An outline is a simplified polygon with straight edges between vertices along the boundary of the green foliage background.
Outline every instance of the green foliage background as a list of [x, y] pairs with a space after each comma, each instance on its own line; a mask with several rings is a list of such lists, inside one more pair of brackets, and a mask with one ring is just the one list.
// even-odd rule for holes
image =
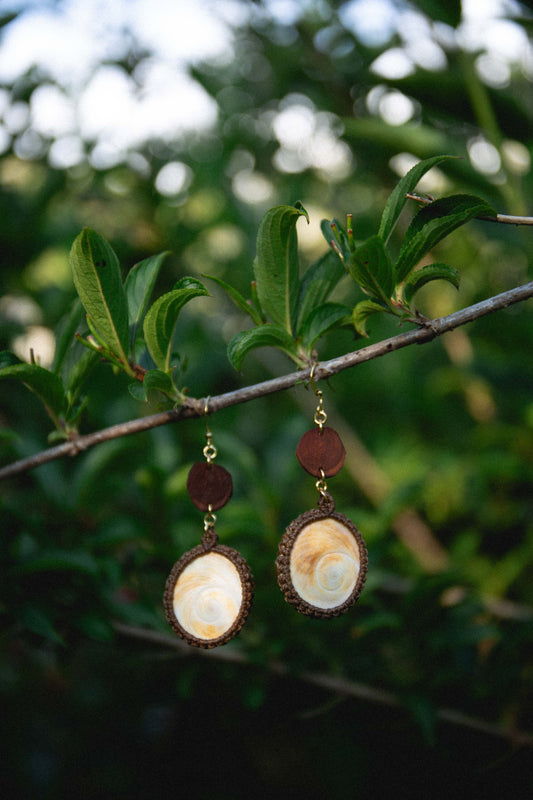
[[[200, 457], [206, 434], [202, 421], [185, 422], [102, 445], [75, 458], [46, 465], [1, 486], [0, 666], [5, 762], [2, 778], [17, 797], [148, 797], [178, 785], [197, 798], [375, 796], [435, 797], [445, 780], [448, 791], [486, 797], [505, 790], [512, 775], [515, 798], [531, 796], [531, 750], [489, 732], [442, 720], [438, 710], [451, 708], [491, 724], [533, 733], [533, 528], [532, 524], [533, 426], [532, 309], [527, 303], [482, 319], [424, 347], [411, 347], [337, 376], [324, 388], [326, 409], [349, 450], [345, 469], [329, 483], [337, 505], [364, 533], [370, 556], [368, 583], [356, 607], [344, 617], [324, 623], [300, 617], [282, 600], [273, 564], [284, 526], [317, 501], [313, 483], [293, 456], [298, 439], [311, 426], [315, 400], [303, 387], [220, 412], [210, 420], [220, 461], [234, 476], [234, 498], [219, 514], [218, 535], [248, 558], [257, 584], [254, 608], [239, 638], [216, 654], [185, 653], [139, 632], [170, 634], [160, 605], [164, 582], [174, 560], [199, 542], [203, 522], [184, 490], [188, 469]], [[76, 297], [67, 262], [72, 241], [86, 225], [110, 241], [125, 269], [155, 253], [170, 251], [157, 280], [156, 295], [169, 291], [184, 275], [214, 274], [248, 296], [257, 229], [266, 207], [301, 201], [309, 212], [342, 219], [351, 211], [358, 240], [376, 233], [386, 199], [397, 180], [390, 160], [404, 151], [419, 159], [448, 153], [462, 158], [439, 165], [447, 191], [478, 194], [501, 213], [531, 214], [532, 173], [504, 160], [510, 140], [532, 152], [531, 80], [517, 67], [501, 89], [484, 85], [475, 69], [475, 54], [450, 46], [446, 71], [415, 70], [405, 79], [385, 80], [369, 68], [381, 51], [400, 43], [397, 37], [376, 49], [358, 38], [341, 22], [342, 3], [309, 3], [297, 23], [282, 25], [266, 12], [236, 32], [235, 58], [225, 65], [197, 64], [192, 72], [219, 105], [219, 124], [211, 134], [145, 144], [148, 171], [128, 167], [51, 169], [44, 156], [24, 160], [12, 148], [0, 158], [1, 294], [32, 299], [40, 323], [55, 330]], [[431, 259], [457, 267], [462, 277], [459, 291], [439, 282], [421, 290], [419, 308], [428, 317], [442, 315], [528, 281], [533, 245], [531, 231], [474, 220], [440, 244]], [[185, 384], [193, 396], [213, 395], [293, 370], [293, 364], [274, 350], [248, 355], [239, 374], [226, 359], [226, 343], [248, 323], [217, 286], [210, 286], [211, 298], [196, 298], [180, 316], [178, 345]], [[272, 166], [278, 143], [263, 121], [296, 94], [311, 100], [317, 111], [331, 113], [354, 157], [352, 171], [337, 180], [312, 167], [290, 174]], [[36, 396], [12, 380], [0, 382], [1, 464], [46, 448], [50, 423]], [[88, 404], [79, 420], [82, 433], [155, 411], [128, 394], [128, 378], [97, 362], [87, 379]], [[370, 110], [365, 100], [375, 86], [398, 89], [418, 103], [414, 120], [395, 127]], [[164, 164], [177, 158], [190, 165], [194, 177], [187, 192], [167, 199], [154, 190], [154, 177]], [[269, 178], [274, 191], [265, 203], [247, 203], [232, 190], [238, 164]], [[468, 143], [481, 133], [503, 156], [496, 176], [475, 170], [468, 157]], [[460, 3], [411, 3], [429, 22], [458, 26]], [[320, 360], [356, 349], [353, 332], [335, 330], [319, 347]], [[0, 305], [0, 349], [7, 350], [28, 325]], [[12, 99], [25, 103], [46, 78], [35, 69], [8, 87]], [[316, 686], [317, 674], [365, 687], [366, 700]], [[397, 319], [370, 319], [371, 342], [399, 332]], [[298, 226], [304, 266], [325, 252], [325, 246], [306, 243], [307, 228]], [[411, 216], [406, 213], [392, 239], [398, 248]], [[396, 699], [397, 707], [374, 701], [371, 688]], [[144, 55], [133, 51], [121, 68], [130, 72]], [[353, 288], [340, 285], [338, 301], [351, 303]], [[528, 32], [531, 20], [522, 16], [517, 22]]]

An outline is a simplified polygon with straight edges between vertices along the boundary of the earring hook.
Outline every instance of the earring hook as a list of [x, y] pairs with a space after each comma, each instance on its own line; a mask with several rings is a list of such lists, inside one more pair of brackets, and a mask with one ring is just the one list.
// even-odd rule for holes
[[314, 361], [309, 374], [309, 381], [318, 399], [318, 404], [315, 412], [314, 419], [315, 424], [317, 424], [321, 433], [327, 419], [327, 415], [323, 406], [323, 392], [318, 388], [314, 379], [314, 372], [319, 362]]
[[313, 361], [309, 375], [309, 382], [318, 398], [322, 395], [322, 391], [318, 389], [314, 377], [315, 370], [318, 365], [318, 361]]
[[205, 397], [204, 410], [206, 433], [206, 444], [203, 450], [204, 457], [206, 458], [207, 464], [211, 464], [217, 455], [217, 449], [212, 442], [212, 433], [209, 427], [208, 421], [210, 396]]

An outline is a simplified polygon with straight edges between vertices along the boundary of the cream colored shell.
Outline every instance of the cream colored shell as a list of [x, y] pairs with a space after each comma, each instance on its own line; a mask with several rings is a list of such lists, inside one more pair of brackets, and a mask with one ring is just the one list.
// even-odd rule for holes
[[293, 586], [296, 591], [305, 602], [320, 609], [332, 609], [344, 603], [351, 595], [358, 581], [361, 566], [359, 546], [351, 531], [340, 522], [330, 517], [312, 522], [305, 526], [295, 539], [290, 558], [290, 573]]
[[210, 640], [221, 636], [232, 627], [238, 616], [243, 602], [243, 590], [240, 576], [236, 567], [227, 557], [215, 552], [211, 552], [196, 558], [183, 569], [175, 585], [173, 596], [173, 611], [180, 625], [190, 634], [199, 639]]

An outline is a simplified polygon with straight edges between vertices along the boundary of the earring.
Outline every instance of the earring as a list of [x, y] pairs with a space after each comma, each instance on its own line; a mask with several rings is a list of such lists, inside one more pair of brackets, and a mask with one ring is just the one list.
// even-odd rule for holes
[[[194, 506], [205, 513], [201, 544], [184, 554], [174, 565], [167, 579], [163, 599], [166, 618], [177, 635], [193, 646], [204, 648], [212, 648], [226, 643], [240, 631], [248, 615], [252, 603], [254, 587], [251, 571], [243, 556], [234, 549], [218, 543], [218, 537], [215, 531], [216, 516], [214, 512], [226, 505], [232, 495], [233, 489], [231, 474], [224, 468], [214, 463], [218, 451], [212, 441], [212, 435], [206, 421], [206, 444], [203, 450], [205, 462], [196, 462], [190, 470], [187, 481], [187, 490]], [[205, 404], [205, 414], [207, 418], [209, 397]]]
[[309, 378], [319, 401], [313, 419], [317, 427], [306, 432], [299, 441], [296, 452], [299, 463], [307, 472], [317, 478], [316, 487], [319, 493], [318, 508], [305, 512], [290, 523], [280, 542], [276, 562], [278, 582], [287, 602], [294, 606], [299, 613], [316, 618], [331, 618], [345, 613], [358, 599], [366, 578], [368, 559], [366, 544], [354, 523], [341, 513], [335, 511], [335, 504], [327, 489], [326, 479], [337, 474], [343, 466], [346, 453], [343, 444], [336, 430], [326, 426], [327, 416], [323, 406], [322, 392], [316, 388], [313, 379], [314, 366]]

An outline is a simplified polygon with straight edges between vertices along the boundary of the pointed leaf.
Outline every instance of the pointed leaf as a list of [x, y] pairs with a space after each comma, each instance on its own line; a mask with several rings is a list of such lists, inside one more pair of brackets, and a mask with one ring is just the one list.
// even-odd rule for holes
[[138, 381], [133, 382], [128, 385], [128, 390], [130, 394], [135, 400], [143, 402], [147, 402], [147, 398], [146, 391], [143, 384]]
[[245, 299], [236, 289], [218, 277], [207, 275], [203, 275], [201, 276], [213, 281], [226, 291], [236, 306], [242, 311], [248, 314], [257, 326], [262, 324], [262, 320], [259, 314], [252, 304]]
[[64, 413], [67, 405], [66, 397], [61, 379], [54, 373], [36, 364], [30, 364], [21, 361], [11, 353], [4, 352], [0, 354], [0, 378], [16, 378], [20, 380], [40, 398], [53, 415], [58, 416]]
[[333, 328], [338, 327], [344, 324], [349, 324], [352, 320], [352, 313], [350, 307], [340, 304], [327, 302], [319, 305], [312, 310], [304, 321], [301, 328], [300, 335], [303, 344], [306, 349], [310, 349], [320, 337]]
[[175, 391], [171, 378], [168, 374], [160, 370], [154, 369], [155, 370], [150, 370], [145, 374], [143, 383], [147, 391], [150, 390], [156, 390], [167, 394]]
[[59, 324], [56, 339], [56, 344], [52, 371], [59, 374], [62, 369], [68, 353], [72, 346], [76, 343], [75, 336], [83, 316], [83, 308], [79, 296], [73, 303], [67, 315], [63, 318]]
[[129, 340], [127, 301], [121, 277], [118, 259], [109, 244], [101, 236], [86, 227], [74, 242], [70, 254], [70, 260], [75, 286], [85, 309], [108, 349], [124, 364], [128, 364]]
[[29, 605], [23, 609], [21, 616], [22, 622], [29, 631], [55, 643], [64, 646], [65, 642], [54, 627], [52, 620], [49, 615], [36, 605]]
[[187, 302], [195, 297], [210, 295], [202, 283], [193, 278], [184, 278], [176, 283], [174, 290], [163, 295], [155, 302], [146, 314], [143, 327], [146, 343], [151, 356], [158, 368], [164, 371], [169, 371], [173, 337], [180, 312]]
[[299, 277], [299, 267], [297, 247], [296, 222], [300, 216], [309, 217], [303, 208], [296, 206], [279, 206], [268, 211], [261, 221], [257, 237], [257, 256], [254, 262], [254, 272], [257, 284], [258, 297], [263, 310], [273, 322], [281, 326], [290, 334], [293, 330], [298, 299]]
[[254, 309], [260, 317], [261, 324], [267, 323], [267, 319], [260, 302], [257, 290], [257, 281], [252, 279], [251, 284], [251, 303]]
[[82, 389], [89, 375], [97, 364], [101, 359], [100, 355], [95, 351], [86, 349], [77, 359], [73, 364], [72, 368], [66, 377], [66, 387], [68, 391], [72, 396], [76, 396]]
[[406, 194], [412, 192], [422, 177], [433, 167], [447, 159], [456, 158], [455, 156], [447, 155], [429, 158], [419, 162], [413, 167], [409, 171], [398, 183], [389, 197], [382, 215], [380, 226], [378, 234], [385, 242], [387, 242], [407, 201]]
[[326, 219], [322, 219], [320, 225], [321, 231], [328, 245], [330, 245], [332, 241], [335, 238], [331, 227], [332, 221]]
[[69, 405], [67, 414], [68, 422], [74, 421], [81, 411], [81, 407], [78, 398], [92, 370], [101, 359], [101, 354], [83, 347], [75, 335], [81, 326], [81, 322], [85, 323], [85, 314], [80, 299], [76, 298], [70, 312], [60, 325], [60, 332], [57, 337], [56, 344], [56, 354], [54, 360], [53, 369], [63, 380]]
[[[322, 220], [320, 225], [322, 233], [329, 246], [334, 243], [345, 262], [351, 257], [351, 251], [347, 235], [343, 226], [339, 220], [335, 218], [332, 220]], [[339, 258], [338, 252], [336, 257]]]
[[301, 335], [301, 326], [313, 309], [325, 302], [331, 292], [346, 273], [344, 266], [336, 254], [330, 250], [316, 262], [307, 269], [300, 283], [300, 297], [298, 313], [297, 334]]
[[128, 386], [129, 392], [136, 400], [140, 400], [145, 402], [151, 399], [150, 393], [162, 393], [173, 398], [176, 396], [176, 390], [168, 373], [162, 371], [158, 369], [154, 369], [146, 372], [142, 382], [137, 381]]
[[0, 351], [0, 370], [16, 365], [25, 364], [26, 362], [21, 361], [21, 359], [13, 353], [9, 351]]
[[136, 264], [128, 273], [124, 285], [127, 300], [130, 335], [130, 348], [133, 353], [138, 331], [144, 319], [157, 278], [164, 260], [169, 254], [169, 250], [148, 258]]
[[374, 314], [388, 311], [388, 309], [382, 305], [373, 301], [365, 300], [358, 303], [353, 310], [352, 320], [355, 329], [361, 336], [368, 337], [368, 333], [366, 331], [366, 324], [368, 317]]
[[298, 363], [298, 349], [295, 341], [289, 333], [281, 326], [270, 323], [236, 334], [228, 343], [228, 359], [235, 369], [239, 370], [246, 355], [252, 350], [260, 347], [271, 346], [277, 347], [287, 354], [290, 358]]
[[441, 263], [435, 263], [411, 272], [404, 285], [403, 292], [404, 298], [407, 304], [410, 304], [416, 292], [423, 286], [431, 281], [441, 279], [446, 280], [458, 289], [460, 282], [459, 272], [451, 266]]
[[406, 232], [396, 266], [396, 277], [398, 283], [402, 282], [421, 259], [439, 242], [457, 228], [477, 216], [497, 216], [493, 208], [484, 200], [475, 196], [467, 195], [455, 195], [437, 200], [421, 209], [414, 218]]
[[370, 295], [374, 300], [388, 302], [393, 292], [395, 283], [394, 266], [391, 258], [380, 236], [372, 236], [352, 253], [349, 264], [350, 274], [366, 293]]

